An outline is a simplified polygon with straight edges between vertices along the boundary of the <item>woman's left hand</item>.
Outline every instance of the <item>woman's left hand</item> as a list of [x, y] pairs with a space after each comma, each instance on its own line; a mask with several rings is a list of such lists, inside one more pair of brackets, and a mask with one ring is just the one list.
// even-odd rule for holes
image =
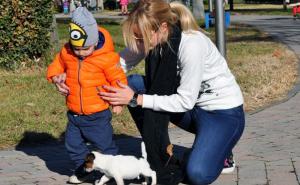
[[112, 105], [128, 105], [129, 102], [132, 98], [134, 94], [134, 92], [130, 87], [126, 85], [121, 83], [122, 82], [117, 82], [120, 88], [116, 88], [109, 86], [104, 85], [103, 88], [109, 92], [99, 92], [100, 97], [107, 101]]

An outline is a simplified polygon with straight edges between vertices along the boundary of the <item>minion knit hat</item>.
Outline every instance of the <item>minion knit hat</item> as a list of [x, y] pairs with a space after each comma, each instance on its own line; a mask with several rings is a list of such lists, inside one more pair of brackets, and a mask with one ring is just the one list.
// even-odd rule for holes
[[91, 13], [84, 7], [79, 7], [73, 12], [72, 17], [72, 19], [70, 25], [70, 41], [71, 45], [78, 47], [85, 47], [93, 45], [97, 43], [98, 41], [98, 30], [97, 23], [95, 19]]

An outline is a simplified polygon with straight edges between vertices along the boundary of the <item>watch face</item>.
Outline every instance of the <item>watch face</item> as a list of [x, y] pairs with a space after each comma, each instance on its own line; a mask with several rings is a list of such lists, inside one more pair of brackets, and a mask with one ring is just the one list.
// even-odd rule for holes
[[138, 95], [139, 94], [135, 93], [134, 94], [131, 100], [130, 100], [128, 105], [131, 107], [137, 107], [137, 99]]
[[131, 101], [130, 99], [129, 106], [132, 107], [136, 107], [137, 106], [137, 102], [136, 99], [132, 99]]

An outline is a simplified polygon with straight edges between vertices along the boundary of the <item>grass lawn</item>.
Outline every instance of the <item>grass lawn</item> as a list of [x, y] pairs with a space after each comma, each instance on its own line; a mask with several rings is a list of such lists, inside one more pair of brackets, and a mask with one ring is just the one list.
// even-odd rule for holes
[[[286, 10], [283, 9], [283, 5], [269, 4], [244, 4], [238, 3], [240, 4], [234, 4], [234, 11], [231, 12], [234, 14], [242, 14], [246, 15], [250, 14], [261, 15], [288, 15], [292, 16], [292, 11], [290, 7], [286, 8], [288, 9]], [[229, 9], [229, 6], [226, 6], [226, 9]]]
[[[35, 143], [47, 140], [60, 140], [63, 136], [67, 120], [65, 115], [66, 109], [63, 97], [56, 91], [55, 87], [47, 82], [45, 78], [46, 68], [34, 68], [30, 69], [24, 69], [14, 72], [0, 70], [0, 111], [0, 148], [4, 148], [12, 146], [24, 141], [28, 143]], [[245, 107], [247, 111], [253, 110], [284, 97], [289, 89], [291, 88], [296, 79], [296, 70], [297, 60], [295, 55], [284, 46], [274, 41], [266, 35], [250, 27], [242, 25], [232, 25], [227, 32], [227, 41], [228, 63], [238, 82], [241, 86], [245, 99]], [[117, 135], [124, 134], [129, 135], [136, 134], [136, 129], [127, 109], [119, 116], [113, 116], [113, 127]], [[124, 46], [119, 25], [101, 25], [109, 30], [112, 35], [115, 42], [116, 50], [121, 50]], [[60, 45], [67, 41], [67, 25], [59, 25], [60, 41]], [[143, 63], [141, 63], [134, 72], [143, 73]], [[213, 30], [209, 30], [209, 37], [214, 38]]]

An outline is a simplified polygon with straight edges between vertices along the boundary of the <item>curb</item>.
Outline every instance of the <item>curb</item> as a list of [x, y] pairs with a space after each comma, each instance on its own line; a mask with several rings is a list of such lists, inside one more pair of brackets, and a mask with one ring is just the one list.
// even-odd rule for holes
[[[100, 23], [109, 23], [120, 24], [126, 18], [125, 16], [115, 15], [95, 15], [94, 13], [94, 16], [97, 22]], [[63, 23], [69, 23], [71, 20], [71, 16], [70, 14], [66, 15], [62, 14], [54, 14], [54, 16], [56, 20], [56, 22]]]

